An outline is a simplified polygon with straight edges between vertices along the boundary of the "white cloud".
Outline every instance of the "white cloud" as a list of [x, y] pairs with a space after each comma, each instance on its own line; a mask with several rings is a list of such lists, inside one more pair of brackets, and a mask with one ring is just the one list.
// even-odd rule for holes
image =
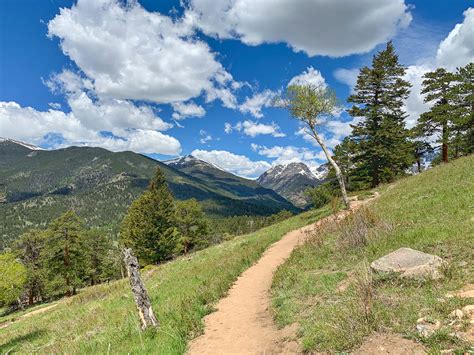
[[213, 138], [213, 137], [204, 130], [200, 130], [199, 134], [200, 136], [200, 140], [198, 141], [202, 144], [206, 144], [214, 139]]
[[407, 127], [411, 128], [416, 125], [416, 123], [420, 115], [428, 110], [431, 105], [424, 103], [424, 97], [421, 93], [423, 79], [423, 75], [428, 72], [436, 69], [427, 65], [414, 65], [408, 67], [404, 79], [408, 81], [412, 84], [411, 90], [409, 96], [405, 102], [405, 110], [408, 115], [407, 120], [406, 118]]
[[324, 154], [321, 150], [317, 153], [307, 148], [296, 147], [292, 146], [274, 146], [268, 149], [266, 146], [258, 145], [254, 144], [251, 149], [259, 153], [258, 154], [266, 157], [276, 159], [271, 163], [274, 165], [281, 164], [285, 164], [293, 162], [303, 162], [309, 166], [319, 166], [321, 162], [325, 162], [326, 159]]
[[182, 102], [178, 102], [172, 104], [174, 111], [172, 115], [173, 119], [178, 120], [179, 120], [190, 117], [202, 117], [204, 116], [206, 112], [202, 106], [198, 105], [193, 102], [184, 103]]
[[136, 1], [130, 1], [126, 5], [117, 0], [80, 0], [70, 8], [62, 8], [57, 16], [48, 23], [49, 36], [60, 38], [62, 51], [70, 57], [85, 74], [98, 95], [103, 98], [143, 100], [159, 103], [170, 103], [182, 101], [199, 96], [204, 92], [211, 92], [232, 81], [230, 74], [225, 71], [207, 44], [195, 38], [192, 26], [185, 21], [180, 20], [174, 21], [169, 17], [156, 12], [148, 12]]
[[259, 135], [271, 135], [274, 137], [285, 137], [285, 133], [282, 133], [279, 126], [273, 122], [270, 124], [266, 124], [260, 123], [253, 121], [247, 120], [242, 122], [238, 122], [233, 128], [230, 124], [228, 126], [226, 122], [225, 128], [225, 132], [228, 133], [232, 132], [232, 130], [240, 131], [246, 135], [251, 137], [255, 137]]
[[245, 101], [239, 106], [239, 110], [243, 113], [249, 113], [253, 116], [257, 118], [263, 117], [261, 110], [265, 107], [270, 107], [274, 98], [278, 94], [275, 92], [270, 90], [266, 90], [255, 94], [251, 97], [247, 97]]
[[317, 70], [312, 67], [308, 67], [306, 71], [294, 77], [289, 81], [288, 86], [293, 85], [311, 85], [317, 87], [326, 87], [327, 85], [324, 78], [321, 73], [321, 72]]
[[259, 45], [263, 43], [286, 43], [296, 51], [305, 51], [309, 56], [326, 55], [336, 57], [359, 53], [365, 53], [394, 36], [398, 29], [407, 27], [412, 18], [408, 7], [403, 0], [372, 0], [356, 1], [334, 0], [330, 1], [324, 0], [302, 1], [295, 5], [294, 0], [259, 1], [251, 0], [189, 0], [186, 16], [187, 23], [193, 23], [200, 27], [206, 34], [220, 38], [236, 38], [249, 45]]
[[225, 170], [240, 176], [248, 178], [256, 178], [272, 166], [267, 161], [253, 161], [243, 155], [238, 155], [227, 151], [219, 150], [206, 151], [197, 149], [190, 153], [197, 158], [213, 164]]
[[[14, 102], [0, 102], [0, 130], [5, 136], [36, 144], [46, 143], [43, 140], [45, 136], [53, 134], [61, 136], [63, 141], [59, 143], [53, 141], [53, 148], [57, 148], [70, 145], [85, 146], [98, 146], [115, 151], [122, 150], [131, 150], [142, 153], [158, 153], [168, 155], [178, 155], [181, 150], [181, 145], [177, 139], [157, 131], [157, 129], [167, 129], [168, 125], [155, 116], [149, 107], [137, 107], [128, 102], [116, 101], [94, 104], [84, 93], [79, 96], [69, 100], [72, 110], [68, 114], [58, 110], [38, 111], [30, 107], [22, 107]], [[104, 131], [113, 133], [114, 137], [102, 134]], [[133, 125], [128, 124], [131, 118]]]
[[458, 67], [464, 66], [471, 62], [474, 62], [474, 8], [468, 8], [464, 13], [464, 21], [461, 23], [456, 25], [446, 38], [440, 43], [437, 53], [436, 58], [438, 65], [444, 66], [449, 70], [454, 70]]
[[333, 74], [336, 79], [340, 82], [347, 85], [350, 89], [351, 95], [354, 91], [354, 88], [357, 82], [357, 78], [359, 73], [359, 69], [350, 69], [340, 68], [335, 70]]
[[232, 124], [228, 122], [227, 121], [224, 125], [224, 130], [226, 134], [230, 134], [233, 130]]

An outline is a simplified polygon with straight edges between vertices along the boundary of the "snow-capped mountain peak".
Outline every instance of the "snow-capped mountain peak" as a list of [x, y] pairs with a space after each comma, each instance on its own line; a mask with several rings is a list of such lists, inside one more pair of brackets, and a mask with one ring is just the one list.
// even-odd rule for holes
[[6, 138], [0, 137], [0, 143], [6, 143], [4, 142], [16, 144], [24, 147], [31, 150], [46, 150], [44, 149], [39, 147], [31, 144], [20, 141], [13, 139]]

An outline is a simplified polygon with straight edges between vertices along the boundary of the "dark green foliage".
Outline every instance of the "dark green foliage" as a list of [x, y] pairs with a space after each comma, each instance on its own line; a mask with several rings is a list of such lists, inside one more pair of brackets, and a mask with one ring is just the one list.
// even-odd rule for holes
[[156, 174], [150, 183], [148, 190], [143, 193], [138, 199], [133, 202], [121, 225], [120, 237], [122, 244], [133, 249], [141, 264], [150, 264], [162, 262], [171, 258], [175, 249], [177, 234], [178, 233], [175, 222], [175, 213], [173, 196], [169, 190], [161, 170], [157, 169]]
[[361, 120], [353, 128], [351, 139], [356, 145], [353, 159], [358, 175], [366, 177], [371, 186], [376, 186], [380, 183], [392, 181], [396, 177], [403, 174], [413, 161], [410, 142], [408, 140], [409, 133], [405, 126], [406, 114], [404, 110], [404, 100], [409, 96], [410, 83], [404, 80], [405, 68], [399, 64], [397, 55], [390, 41], [385, 49], [374, 56], [371, 68], [365, 67], [360, 70], [354, 94], [349, 97], [348, 101], [355, 104], [348, 112]]
[[31, 305], [36, 301], [41, 300], [46, 296], [47, 273], [44, 264], [44, 259], [43, 257], [46, 238], [45, 232], [37, 229], [31, 229], [24, 233], [16, 242], [14, 248], [22, 263], [26, 267], [27, 273], [27, 278], [25, 286], [25, 292], [28, 298], [28, 304]]
[[101, 230], [96, 228], [85, 232], [84, 235], [84, 241], [86, 246], [87, 274], [88, 283], [92, 285], [119, 278], [120, 277], [121, 259], [121, 253], [117, 243], [113, 241], [109, 235]]
[[199, 201], [206, 213], [214, 216], [251, 215], [270, 215], [285, 209], [295, 212], [300, 211], [271, 190], [262, 188], [254, 181], [237, 177], [225, 172], [218, 174], [213, 171], [207, 177], [203, 172], [198, 176], [193, 176], [194, 172], [181, 172], [157, 161], [132, 152], [122, 152], [114, 153], [101, 148], [73, 147], [50, 151], [33, 151], [21, 145], [8, 141], [2, 141], [0, 145], [0, 250], [10, 245], [11, 241], [19, 237], [23, 232], [32, 227], [45, 228], [48, 222], [72, 207], [89, 227], [98, 227], [112, 234], [117, 234], [120, 223], [132, 201], [142, 194], [147, 187], [157, 167], [161, 169], [169, 186], [175, 197], [180, 200], [195, 198]]
[[453, 144], [455, 149], [454, 156], [456, 157], [460, 154], [469, 154], [474, 153], [474, 63], [470, 63], [461, 69], [459, 67], [455, 75], [455, 83], [451, 91], [451, 95], [454, 106], [453, 138]]
[[56, 291], [61, 290], [69, 296], [76, 293], [77, 288], [81, 286], [87, 270], [86, 247], [84, 236], [85, 230], [82, 220], [72, 211], [68, 211], [56, 219], [51, 222], [50, 226], [46, 232], [46, 245], [44, 251], [45, 262], [51, 282], [50, 286]]
[[329, 203], [333, 197], [337, 195], [337, 191], [331, 183], [324, 183], [314, 188], [308, 189], [306, 192], [310, 197], [312, 201], [312, 207], [317, 209]]
[[442, 158], [444, 162], [448, 162], [448, 151], [449, 145], [452, 135], [452, 128], [455, 115], [454, 114], [452, 98], [452, 89], [455, 78], [454, 74], [447, 71], [443, 68], [438, 68], [436, 71], [425, 74], [423, 84], [422, 94], [426, 94], [425, 101], [433, 104], [430, 110], [422, 114], [418, 120], [417, 129], [422, 136], [430, 137], [434, 135], [439, 135], [439, 141], [442, 146]]
[[179, 233], [177, 248], [176, 250], [181, 253], [187, 254], [191, 249], [198, 248], [200, 249], [209, 245], [209, 223], [205, 216], [199, 203], [194, 199], [189, 199], [191, 200], [176, 201], [175, 205], [176, 211], [176, 223]]

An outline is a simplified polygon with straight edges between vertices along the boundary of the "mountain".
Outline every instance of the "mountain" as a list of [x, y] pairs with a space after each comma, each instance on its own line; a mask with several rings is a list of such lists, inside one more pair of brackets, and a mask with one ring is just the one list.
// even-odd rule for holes
[[[102, 148], [82, 147], [71, 147], [55, 150], [41, 150], [13, 140], [1, 139], [0, 144], [0, 219], [2, 227], [0, 231], [0, 250], [7, 241], [15, 238], [27, 228], [43, 226], [66, 210], [73, 209], [90, 225], [104, 227], [114, 231], [122, 218], [131, 202], [145, 190], [157, 167], [162, 170], [172, 192], [177, 199], [196, 198], [210, 216], [253, 215], [269, 215], [285, 209], [295, 212], [300, 210], [273, 191], [262, 187], [253, 181], [240, 178], [211, 166], [206, 174], [206, 169], [196, 169], [196, 175], [179, 170], [155, 160], [132, 152], [111, 152]], [[200, 164], [207, 164], [199, 160]]]
[[318, 168], [318, 178], [304, 163], [298, 162], [285, 165], [278, 165], [263, 173], [257, 180], [258, 183], [265, 187], [272, 189], [295, 205], [302, 208], [307, 206], [310, 202], [309, 198], [304, 193], [306, 189], [317, 186], [323, 182], [327, 171], [325, 168]]

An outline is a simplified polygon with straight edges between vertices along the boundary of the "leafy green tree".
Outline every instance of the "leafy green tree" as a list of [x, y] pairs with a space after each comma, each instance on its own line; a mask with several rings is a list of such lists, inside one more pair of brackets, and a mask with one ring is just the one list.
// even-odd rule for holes
[[360, 175], [366, 175], [371, 186], [375, 188], [379, 183], [390, 181], [395, 177], [403, 174], [413, 161], [411, 153], [411, 145], [408, 139], [409, 133], [405, 126], [405, 120], [407, 116], [404, 110], [404, 102], [410, 91], [410, 83], [404, 80], [405, 68], [399, 62], [392, 43], [388, 42], [386, 48], [374, 56], [371, 67], [363, 67], [360, 71], [355, 88], [355, 93], [349, 97], [348, 101], [354, 104], [348, 112], [352, 116], [361, 119], [353, 127], [351, 138], [356, 145], [354, 160]]
[[313, 208], [319, 208], [329, 203], [334, 196], [335, 195], [333, 190], [329, 183], [324, 183], [320, 185], [310, 189], [306, 190], [306, 192], [310, 197], [312, 201]]
[[45, 295], [45, 290], [47, 282], [47, 274], [44, 265], [45, 232], [37, 229], [31, 229], [24, 233], [17, 241], [14, 248], [22, 263], [26, 268], [27, 277], [25, 286], [29, 305], [32, 305], [35, 301], [35, 299], [42, 299]]
[[422, 114], [418, 120], [417, 129], [424, 136], [429, 137], [435, 135], [439, 135], [439, 141], [442, 147], [442, 158], [443, 162], [448, 162], [449, 158], [449, 144], [451, 139], [454, 117], [455, 119], [452, 91], [453, 85], [455, 78], [454, 74], [447, 71], [443, 68], [438, 68], [437, 70], [424, 74], [423, 87], [421, 93], [426, 95], [424, 101], [433, 104], [430, 110]]
[[46, 246], [44, 250], [45, 258], [45, 262], [51, 282], [50, 286], [56, 290], [63, 290], [68, 297], [76, 293], [76, 289], [82, 285], [87, 269], [87, 254], [86, 247], [84, 243], [84, 235], [85, 231], [82, 220], [72, 211], [67, 211], [59, 217], [51, 222], [46, 232]]
[[147, 264], [156, 263], [170, 259], [176, 246], [177, 230], [175, 226], [175, 214], [173, 197], [166, 183], [163, 175], [158, 167], [155, 177], [151, 181], [147, 191], [146, 191], [136, 200], [132, 204], [122, 223], [121, 228], [120, 237], [122, 244], [133, 249], [141, 263]]
[[19, 300], [23, 292], [25, 284], [27, 280], [27, 271], [24, 265], [19, 261], [13, 253], [8, 252], [0, 254], [0, 268], [2, 275], [0, 278], [0, 303], [7, 305], [10, 305], [17, 301], [21, 307], [21, 301]]
[[307, 85], [290, 85], [287, 89], [286, 97], [280, 99], [276, 101], [277, 106], [284, 107], [290, 111], [291, 115], [305, 125], [307, 134], [314, 138], [322, 149], [328, 161], [334, 169], [341, 191], [342, 199], [347, 209], [351, 206], [347, 195], [344, 178], [342, 174], [341, 170], [336, 162], [332, 157], [321, 136], [320, 127], [328, 117], [332, 116], [337, 108], [337, 100], [334, 92], [325, 86], [317, 86], [309, 84]]
[[176, 201], [176, 223], [179, 231], [178, 246], [177, 244], [178, 251], [186, 254], [193, 248], [198, 247], [202, 248], [208, 245], [209, 229], [209, 223], [204, 214], [200, 205], [196, 199], [188, 199], [190, 200]]

